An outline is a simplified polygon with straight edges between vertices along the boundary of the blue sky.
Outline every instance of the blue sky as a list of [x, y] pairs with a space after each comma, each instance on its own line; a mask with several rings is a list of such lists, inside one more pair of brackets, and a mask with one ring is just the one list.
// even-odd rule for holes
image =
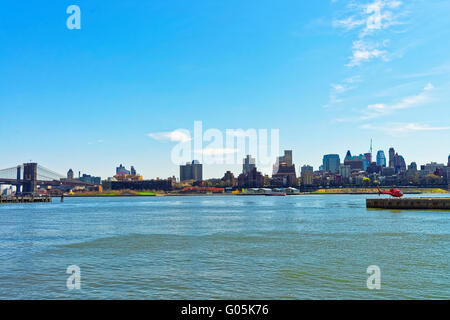
[[[176, 142], [160, 138], [179, 128], [193, 130], [194, 120], [202, 120], [204, 129], [280, 129], [280, 151], [292, 148], [295, 165], [310, 164], [317, 168], [325, 153], [338, 153], [343, 157], [348, 149], [357, 154], [367, 152], [372, 137], [375, 151], [393, 146], [408, 162], [415, 161], [420, 165], [432, 161], [445, 162], [450, 152], [450, 19], [450, 2], [437, 0], [415, 1], [376, 0], [364, 1], [291, 1], [184, 1], [166, 0], [138, 1], [9, 1], [3, 4], [0, 14], [0, 132], [1, 136], [0, 169], [32, 160], [63, 174], [69, 169], [105, 177], [114, 175], [114, 168], [121, 163], [127, 166], [134, 165], [145, 178], [178, 176], [179, 168], [171, 162], [170, 153]], [[81, 8], [81, 30], [68, 30], [66, 8], [73, 3]], [[227, 168], [239, 174], [241, 165], [204, 167], [204, 177], [221, 177]]]

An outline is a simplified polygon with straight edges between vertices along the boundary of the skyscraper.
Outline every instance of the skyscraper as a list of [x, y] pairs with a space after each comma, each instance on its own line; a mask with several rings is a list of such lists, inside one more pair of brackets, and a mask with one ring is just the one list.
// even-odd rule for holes
[[339, 168], [339, 173], [342, 177], [342, 178], [346, 179], [350, 178], [351, 174], [351, 166], [349, 165], [341, 164]]
[[251, 172], [250, 172], [246, 174], [240, 174], [238, 177], [238, 185], [241, 187], [253, 188], [257, 188], [264, 187], [264, 176], [260, 173], [262, 172], [258, 172], [256, 167], [254, 167]]
[[312, 173], [314, 172], [312, 171], [314, 171], [312, 166], [307, 165], [303, 165], [305, 166], [302, 166], [300, 170], [301, 174], [301, 178], [302, 177], [305, 175], [306, 171], [308, 171]]
[[301, 174], [301, 180], [302, 185], [312, 185], [313, 183], [313, 167], [308, 165], [303, 165], [300, 170]]
[[379, 150], [377, 153], [376, 161], [377, 165], [382, 167], [386, 167], [386, 159], [385, 154], [383, 150]]
[[291, 166], [293, 165], [292, 150], [285, 150], [284, 153], [283, 162], [287, 162], [286, 163], [287, 166]]
[[277, 168], [274, 168], [274, 172], [272, 176], [272, 184], [280, 187], [295, 186], [297, 183], [295, 167], [293, 163], [292, 154], [292, 150], [284, 150], [284, 156], [279, 157], [277, 163]]
[[199, 161], [193, 159], [192, 163], [187, 162], [186, 165], [180, 165], [180, 181], [185, 181], [189, 180], [202, 181], [202, 163], [201, 165]]
[[349, 165], [351, 168], [351, 170], [366, 170], [368, 163], [367, 159], [362, 155], [356, 156], [352, 156], [350, 150], [348, 150], [346, 156], [344, 160], [344, 165]]
[[390, 168], [394, 168], [395, 172], [396, 173], [405, 172], [406, 170], [406, 163], [403, 157], [394, 151], [396, 150], [392, 147], [389, 149], [389, 166]]
[[324, 155], [323, 160], [323, 169], [325, 172], [338, 173], [339, 171], [340, 162], [340, 158], [339, 155], [335, 154], [327, 154], [329, 155]]
[[389, 166], [390, 168], [394, 168], [395, 164], [395, 158], [394, 160], [395, 154], [395, 150], [392, 146], [389, 150]]
[[403, 157], [403, 156], [400, 155], [399, 156], [397, 152], [394, 157], [394, 168], [396, 173], [405, 172], [406, 170], [406, 163]]
[[277, 158], [276, 162], [273, 167], [273, 175], [277, 174], [281, 165], [290, 167], [293, 165], [292, 150], [284, 150], [284, 156], [281, 156]]
[[247, 157], [243, 159], [243, 172], [241, 173], [245, 174], [249, 173], [256, 167], [255, 163], [255, 159], [250, 156], [252, 155], [247, 155]]
[[418, 167], [417, 169], [417, 163], [415, 162], [413, 162], [408, 166], [408, 170], [415, 171], [417, 171]]

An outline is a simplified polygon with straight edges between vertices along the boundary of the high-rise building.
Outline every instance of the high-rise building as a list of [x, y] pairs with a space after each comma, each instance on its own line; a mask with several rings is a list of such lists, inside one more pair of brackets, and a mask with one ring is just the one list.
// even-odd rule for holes
[[238, 183], [239, 187], [253, 188], [257, 188], [264, 187], [264, 176], [260, 173], [262, 172], [258, 172], [256, 167], [254, 167], [251, 172], [250, 172], [246, 174], [240, 174], [238, 177]]
[[309, 186], [313, 184], [313, 167], [308, 165], [305, 165], [300, 168], [301, 180], [301, 184], [304, 186]]
[[287, 167], [288, 166], [292, 166], [293, 165], [292, 150], [285, 150], [284, 153], [283, 161], [281, 162], [286, 162]]
[[231, 171], [226, 171], [223, 178], [221, 179], [225, 184], [226, 187], [233, 187], [235, 186], [237, 182], [236, 179]]
[[101, 177], [95, 177], [90, 175], [84, 174], [79, 178], [80, 181], [91, 184], [100, 185], [101, 183]]
[[121, 163], [119, 167], [116, 167], [116, 175], [120, 176], [125, 175], [130, 175], [131, 172], [125, 168]]
[[406, 163], [403, 157], [403, 156], [400, 155], [399, 156], [397, 152], [394, 157], [394, 168], [396, 173], [406, 172]]
[[135, 166], [131, 166], [130, 170], [126, 169], [126, 167], [121, 164], [120, 163], [120, 167], [116, 167], [116, 175], [114, 175], [114, 179], [121, 181], [142, 181], [143, 177], [137, 173], [134, 167]]
[[284, 150], [284, 156], [278, 157], [278, 168], [277, 166], [276, 171], [272, 176], [272, 184], [279, 186], [289, 187], [290, 186], [297, 186], [297, 179], [296, 175], [295, 166], [293, 163], [292, 154], [292, 150]]
[[301, 174], [301, 178], [302, 177], [305, 175], [306, 171], [308, 171], [312, 173], [313, 173], [313, 167], [308, 165], [303, 165], [305, 166], [302, 166], [300, 170]]
[[252, 155], [247, 155], [245, 159], [244, 157], [243, 164], [243, 174], [246, 174], [250, 172], [256, 167], [255, 160], [255, 159], [250, 156]]
[[203, 180], [202, 175], [202, 164], [200, 164], [200, 162], [196, 160], [195, 159], [192, 163], [192, 165], [193, 179], [197, 181], [201, 181]]
[[304, 186], [309, 186], [313, 185], [313, 181], [314, 177], [312, 171], [306, 170], [302, 175], [301, 180], [301, 184]]
[[67, 172], [67, 178], [70, 179], [74, 179], [74, 173], [72, 169], [68, 169], [70, 170]]
[[385, 154], [383, 150], [379, 150], [377, 153], [376, 162], [377, 165], [382, 167], [386, 167], [386, 159]]
[[394, 168], [395, 164], [395, 158], [394, 160], [395, 154], [395, 150], [392, 146], [389, 150], [389, 166], [390, 168]]
[[273, 175], [275, 175], [278, 171], [280, 167], [281, 164], [285, 163], [286, 165], [286, 166], [290, 167], [293, 165], [292, 150], [284, 150], [284, 156], [281, 156], [277, 158], [276, 162], [273, 167]]
[[335, 154], [327, 154], [329, 155], [324, 155], [323, 160], [323, 169], [325, 172], [338, 173], [339, 171], [340, 162], [340, 158], [339, 155]]
[[450, 185], [450, 156], [449, 154], [448, 159], [447, 166], [443, 168], [443, 172], [444, 182]]
[[297, 184], [297, 180], [295, 168], [295, 165], [288, 166], [285, 162], [281, 162], [278, 171], [276, 174], [272, 175], [272, 183], [274, 186], [283, 187], [289, 187], [296, 186]]
[[202, 181], [202, 164], [200, 164], [198, 160], [193, 160], [191, 163], [187, 162], [186, 165], [180, 165], [180, 181], [185, 181], [189, 180]]
[[434, 174], [438, 169], [442, 169], [446, 166], [445, 165], [441, 163], [441, 164], [434, 162], [430, 162], [432, 163], [425, 164], [422, 168], [422, 170], [426, 172], [426, 174]]
[[346, 179], [350, 178], [351, 174], [351, 169], [352, 169], [350, 165], [347, 165], [343, 164], [339, 166], [339, 173], [342, 177], [342, 178]]
[[415, 171], [417, 171], [418, 170], [416, 162], [412, 162], [408, 167], [408, 170]]
[[450, 184], [450, 166], [448, 166], [444, 168], [444, 182], [448, 184]]
[[352, 156], [350, 150], [348, 150], [346, 156], [344, 160], [344, 165], [348, 165], [350, 166], [352, 170], [366, 170], [367, 167], [369, 163], [368, 162], [366, 158], [362, 155], [356, 156]]

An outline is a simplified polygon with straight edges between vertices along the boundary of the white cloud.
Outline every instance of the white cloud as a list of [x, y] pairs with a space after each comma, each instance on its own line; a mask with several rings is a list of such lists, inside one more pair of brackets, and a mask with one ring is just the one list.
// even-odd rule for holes
[[348, 6], [348, 10], [347, 14], [350, 14], [350, 16], [339, 19], [333, 21], [333, 26], [336, 27], [345, 29], [347, 31], [360, 28], [360, 32], [359, 36], [362, 38], [372, 33], [377, 30], [386, 29], [393, 25], [400, 23], [397, 16], [394, 12], [402, 5], [402, 1], [390, 0], [374, 0], [373, 2], [362, 4], [351, 1]]
[[[341, 28], [346, 31], [355, 30], [358, 32], [358, 40], [353, 41], [351, 61], [346, 65], [351, 67], [358, 66], [373, 59], [380, 58], [387, 61], [387, 51], [380, 48], [380, 45], [373, 41], [362, 40], [367, 37], [374, 34], [387, 29], [394, 25], [401, 24], [399, 17], [402, 13], [397, 13], [403, 2], [396, 0], [374, 0], [368, 3], [362, 4], [357, 1], [350, 1], [346, 10], [345, 16], [339, 19], [333, 20], [333, 26], [337, 28]], [[390, 40], [379, 40], [383, 47], [386, 47]]]
[[353, 17], [349, 17], [341, 20], [337, 20], [333, 21], [333, 26], [336, 27], [341, 27], [347, 30], [351, 30], [355, 28], [365, 24], [366, 22], [365, 20], [361, 19], [356, 19]]
[[185, 130], [176, 130], [174, 131], [169, 132], [165, 132], [149, 133], [148, 135], [149, 137], [159, 141], [163, 141], [182, 142], [187, 142], [191, 140], [190, 133]]
[[366, 26], [362, 32], [361, 36], [365, 36], [376, 30], [385, 29], [393, 25], [398, 23], [395, 19], [393, 12], [385, 9], [395, 9], [401, 6], [402, 3], [399, 1], [389, 1], [377, 0], [370, 4], [366, 5], [365, 9], [366, 19]]
[[367, 120], [377, 118], [386, 115], [390, 114], [396, 110], [406, 109], [418, 106], [426, 103], [432, 100], [429, 92], [435, 88], [431, 83], [428, 83], [419, 94], [403, 98], [399, 102], [390, 105], [381, 103], [373, 104], [368, 106], [363, 112], [364, 115], [359, 119], [363, 120]]
[[382, 58], [383, 60], [387, 60], [387, 51], [383, 50], [379, 50], [379, 44], [373, 45], [367, 43], [362, 40], [358, 40], [353, 42], [353, 53], [349, 63], [346, 65], [350, 67], [361, 65], [363, 61], [364, 62], [371, 60], [375, 58]]

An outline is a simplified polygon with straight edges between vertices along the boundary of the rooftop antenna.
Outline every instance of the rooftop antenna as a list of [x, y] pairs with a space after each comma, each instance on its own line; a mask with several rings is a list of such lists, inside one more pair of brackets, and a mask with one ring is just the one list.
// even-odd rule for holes
[[370, 150], [371, 155], [372, 153], [372, 139], [371, 137]]

